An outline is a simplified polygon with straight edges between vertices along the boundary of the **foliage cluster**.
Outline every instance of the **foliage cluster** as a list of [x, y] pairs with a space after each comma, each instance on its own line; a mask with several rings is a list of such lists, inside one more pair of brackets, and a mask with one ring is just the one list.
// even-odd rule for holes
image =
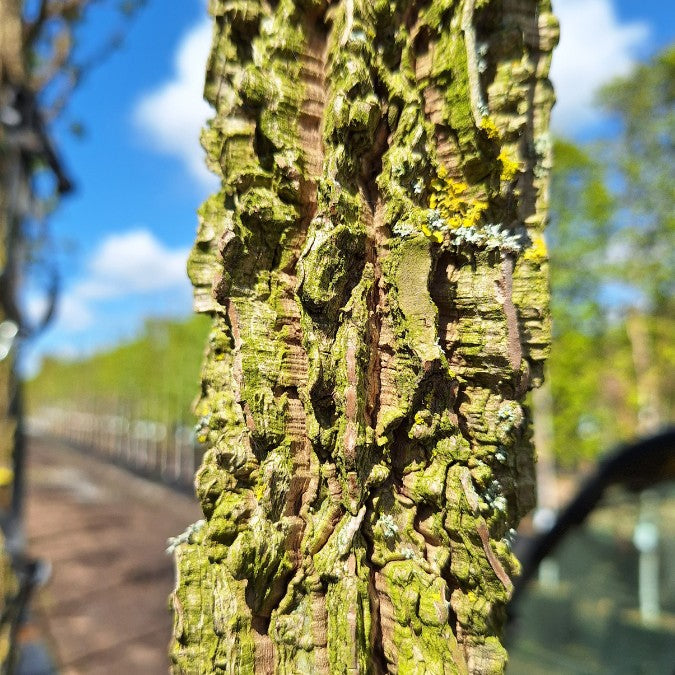
[[650, 432], [672, 419], [675, 318], [673, 312], [673, 249], [675, 188], [672, 179], [675, 169], [675, 45], [601, 91], [600, 102], [612, 116], [615, 132], [611, 138], [582, 145], [557, 140], [551, 190], [551, 222], [548, 232], [550, 253], [554, 336], [549, 369], [554, 421], [554, 453], [560, 462], [568, 465], [596, 455], [619, 441]]
[[95, 354], [88, 358], [73, 361], [51, 358], [46, 359], [39, 374], [26, 383], [26, 399], [31, 412], [50, 405], [70, 405], [79, 410], [122, 414], [154, 420], [192, 424], [191, 404], [198, 389], [200, 364], [210, 325], [205, 316], [194, 316], [185, 321], [153, 319], [147, 321], [143, 333], [136, 339], [111, 350]]

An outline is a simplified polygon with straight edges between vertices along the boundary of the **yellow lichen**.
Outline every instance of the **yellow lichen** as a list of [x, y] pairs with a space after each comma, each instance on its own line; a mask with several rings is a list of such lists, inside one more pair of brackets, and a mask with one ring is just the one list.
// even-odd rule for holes
[[493, 119], [488, 116], [486, 116], [481, 119], [480, 127], [486, 134], [490, 139], [494, 140], [498, 140], [500, 137], [499, 131]]
[[498, 157], [498, 159], [502, 164], [501, 180], [506, 181], [511, 181], [520, 170], [520, 165], [518, 161], [513, 159], [503, 147]]
[[532, 241], [532, 245], [527, 249], [523, 255], [523, 259], [528, 261], [539, 262], [546, 260], [548, 256], [546, 243], [542, 234], [536, 234], [531, 237]]
[[0, 467], [0, 487], [6, 487], [11, 485], [14, 479], [14, 472], [10, 468], [4, 467]]
[[424, 235], [432, 239], [438, 243], [442, 243], [443, 239], [443, 235], [441, 231], [437, 230], [432, 230], [426, 225], [422, 223], [421, 228]]
[[254, 492], [257, 501], [260, 501], [263, 497], [265, 493], [265, 485], [262, 481], [255, 487]]
[[431, 184], [432, 191], [429, 201], [430, 209], [437, 211], [438, 215], [449, 229], [455, 229], [461, 227], [472, 227], [477, 225], [488, 207], [488, 203], [481, 200], [473, 199], [467, 195], [468, 188], [467, 184], [447, 177], [447, 170], [442, 166], [438, 169], [437, 177]]

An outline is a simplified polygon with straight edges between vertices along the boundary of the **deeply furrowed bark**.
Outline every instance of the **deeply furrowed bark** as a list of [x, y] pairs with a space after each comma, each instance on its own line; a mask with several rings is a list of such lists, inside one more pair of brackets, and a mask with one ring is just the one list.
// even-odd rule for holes
[[549, 338], [544, 230], [550, 146], [547, 128], [553, 96], [546, 76], [558, 29], [547, 0], [440, 0], [426, 2], [283, 0], [268, 2], [211, 0], [215, 29], [205, 93], [217, 112], [203, 138], [211, 168], [222, 176], [222, 189], [203, 205], [190, 267], [198, 308], [215, 316], [204, 368], [198, 436], [208, 449], [195, 481], [206, 523], [192, 528], [178, 548], [172, 668], [183, 673], [326, 673], [330, 672], [501, 673], [507, 657], [498, 637], [517, 564], [509, 548], [509, 531], [533, 502], [533, 459], [524, 394], [540, 381]]

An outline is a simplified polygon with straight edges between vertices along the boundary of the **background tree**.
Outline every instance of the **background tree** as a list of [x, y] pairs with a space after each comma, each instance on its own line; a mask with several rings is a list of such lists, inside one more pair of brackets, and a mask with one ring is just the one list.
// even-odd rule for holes
[[510, 530], [533, 503], [533, 455], [523, 395], [540, 380], [548, 347], [547, 258], [543, 238], [551, 145], [547, 131], [552, 94], [546, 77], [558, 29], [548, 1], [503, 2], [302, 2], [210, 3], [216, 26], [205, 91], [217, 113], [203, 136], [211, 168], [222, 176], [222, 188], [201, 207], [199, 231], [189, 266], [198, 309], [214, 315], [197, 412], [209, 447], [195, 481], [206, 520], [189, 528], [178, 547], [173, 660], [175, 672], [502, 672], [507, 657], [498, 637], [516, 563], [509, 549]]
[[[616, 409], [606, 394], [609, 390], [608, 383], [612, 378], [624, 382], [612, 358], [616, 349], [616, 340], [611, 339], [604, 295], [608, 280], [607, 254], [612, 234], [613, 215], [616, 211], [615, 199], [607, 186], [606, 168], [602, 162], [593, 158], [588, 150], [563, 140], [557, 140], [554, 146], [554, 167], [551, 185], [551, 221], [548, 233], [551, 263], [551, 272], [553, 332], [552, 351], [547, 367], [550, 376], [543, 388], [551, 398], [550, 422], [537, 415], [535, 425], [553, 424], [552, 452], [563, 465], [571, 466], [583, 459], [589, 459], [608, 446], [616, 437], [608, 435]], [[619, 436], [631, 435], [625, 427]], [[630, 426], [629, 419], [622, 422]]]
[[198, 380], [199, 365], [203, 355], [203, 345], [209, 330], [209, 323], [204, 316], [194, 316], [186, 321], [148, 319], [142, 334], [132, 341], [80, 360], [45, 359], [38, 376], [26, 383], [27, 408], [30, 415], [40, 416], [46, 407], [57, 407], [87, 412], [103, 412], [107, 414], [135, 412], [137, 416], [173, 424], [186, 424], [192, 419], [191, 406], [194, 400], [194, 387]]
[[0, 662], [3, 672], [11, 672], [14, 656], [12, 622], [4, 619], [17, 613], [9, 611], [19, 594], [18, 581], [9, 562], [23, 551], [20, 522], [23, 462], [23, 439], [20, 426], [21, 408], [18, 381], [15, 371], [15, 343], [22, 325], [22, 318], [18, 307], [17, 288], [24, 243], [22, 235], [27, 221], [35, 214], [34, 175], [39, 165], [47, 166], [55, 178], [56, 190], [63, 193], [70, 187], [46, 133], [44, 122], [37, 104], [37, 91], [31, 87], [32, 72], [29, 56], [41, 32], [36, 24], [27, 25], [23, 12], [23, 3], [18, 0], [0, 0], [0, 267], [0, 422], [0, 521], [3, 537], [0, 548], [3, 563], [0, 596], [3, 611], [2, 634], [0, 638]]
[[603, 90], [601, 100], [606, 108], [618, 118], [620, 129], [618, 141], [609, 146], [610, 159], [619, 183], [620, 222], [623, 232], [621, 244], [613, 252], [621, 274], [619, 279], [633, 291], [636, 296], [626, 309], [626, 327], [634, 363], [637, 400], [637, 430], [642, 433], [652, 432], [664, 422], [672, 406], [672, 360], [670, 360], [670, 378], [662, 366], [668, 364], [657, 351], [660, 346], [667, 345], [673, 334], [673, 312], [674, 284], [672, 271], [675, 266], [672, 242], [675, 235], [675, 189], [672, 178], [675, 173], [675, 45], [653, 58], [651, 63], [640, 66], [627, 78], [620, 79]]
[[[1, 624], [0, 656], [3, 672], [11, 672], [13, 657], [12, 635], [6, 632], [21, 613], [5, 606], [16, 602], [16, 583], [9, 572], [8, 557], [14, 557], [15, 568], [20, 566], [23, 549], [21, 518], [24, 461], [20, 389], [15, 369], [16, 344], [42, 326], [30, 326], [19, 301], [19, 281], [45, 238], [44, 218], [60, 196], [71, 189], [71, 183], [62, 166], [49, 132], [49, 123], [62, 109], [83, 73], [119, 41], [114, 37], [99, 52], [82, 61], [74, 53], [74, 29], [94, 0], [39, 0], [25, 3], [21, 0], [0, 0], [0, 523], [5, 539], [0, 546], [2, 570], [8, 572], [0, 581], [0, 601], [3, 611]], [[56, 272], [48, 266], [53, 254], [40, 258], [42, 271], [47, 270], [48, 309], [39, 324], [45, 325], [53, 315], [58, 287]], [[128, 16], [142, 0], [126, 0], [118, 6]]]
[[675, 51], [671, 46], [629, 75], [607, 86], [600, 95], [604, 107], [613, 114], [614, 135], [584, 146], [557, 141], [552, 185], [550, 241], [554, 341], [549, 365], [554, 417], [554, 450], [559, 462], [568, 466], [592, 457], [615, 443], [651, 431], [673, 417], [673, 278], [673, 173], [675, 158], [675, 114], [672, 83]]

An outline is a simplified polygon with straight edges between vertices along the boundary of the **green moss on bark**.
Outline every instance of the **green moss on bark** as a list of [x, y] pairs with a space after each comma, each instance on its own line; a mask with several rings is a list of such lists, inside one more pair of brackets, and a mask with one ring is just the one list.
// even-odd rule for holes
[[[216, 27], [205, 92], [217, 111], [203, 137], [210, 164], [222, 177], [222, 190], [204, 204], [190, 266], [197, 308], [215, 316], [197, 408], [201, 436], [208, 448], [195, 482], [207, 522], [199, 536], [179, 547], [172, 658], [175, 672], [328, 672], [475, 673], [502, 672], [507, 657], [498, 638], [516, 564], [504, 537], [533, 502], [533, 458], [523, 394], [538, 381], [548, 346], [546, 259], [538, 243], [545, 220], [546, 156], [531, 162], [526, 149], [546, 132], [552, 96], [545, 76], [556, 30], [547, 3], [530, 0], [517, 11], [504, 4], [463, 0], [430, 2], [414, 13], [406, 2], [281, 2], [211, 2]], [[445, 184], [462, 187], [461, 204], [442, 195]]]

